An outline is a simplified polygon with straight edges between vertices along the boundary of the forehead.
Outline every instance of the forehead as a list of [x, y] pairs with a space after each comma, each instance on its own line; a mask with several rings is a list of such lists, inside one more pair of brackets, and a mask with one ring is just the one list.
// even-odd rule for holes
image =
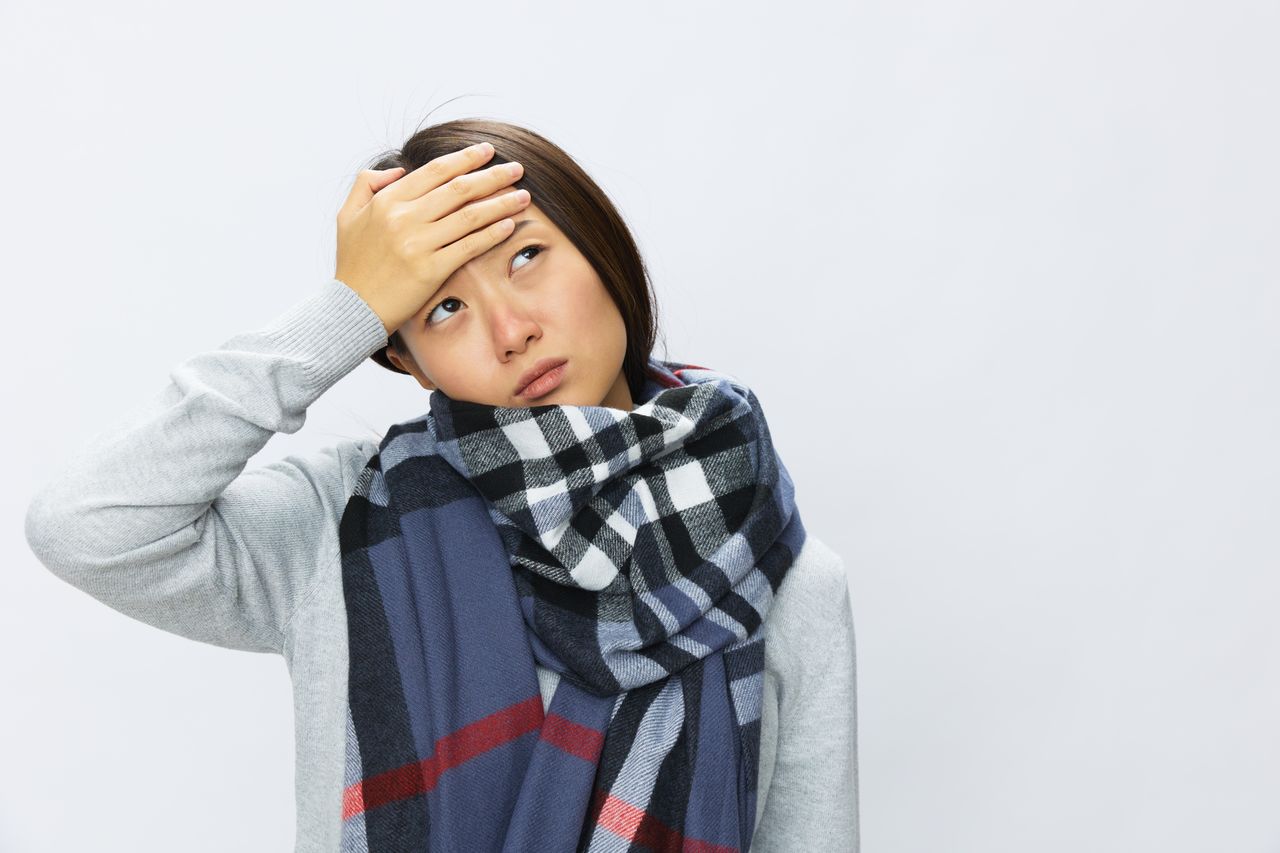
[[442, 283], [440, 287], [422, 307], [421, 313], [425, 315], [435, 299], [449, 289], [462, 291], [467, 289], [471, 273], [485, 270], [506, 260], [521, 240], [531, 238], [536, 235], [542, 239], [554, 239], [561, 235], [559, 230], [532, 202], [508, 218], [514, 219], [517, 228], [509, 236], [488, 250], [462, 264]]
[[528, 236], [530, 232], [551, 231], [556, 231], [555, 227], [531, 201], [526, 207], [509, 217], [515, 221], [515, 228], [505, 239], [471, 260], [468, 264], [486, 265], [493, 262], [502, 257], [503, 251], [522, 237]]

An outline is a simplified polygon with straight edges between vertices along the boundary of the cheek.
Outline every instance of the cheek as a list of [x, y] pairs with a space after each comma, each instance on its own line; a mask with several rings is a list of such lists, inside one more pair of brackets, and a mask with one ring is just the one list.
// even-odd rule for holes
[[581, 322], [591, 323], [602, 332], [613, 329], [614, 325], [621, 323], [621, 315], [605, 287], [595, 277], [585, 278], [575, 290], [572, 301], [576, 318]]

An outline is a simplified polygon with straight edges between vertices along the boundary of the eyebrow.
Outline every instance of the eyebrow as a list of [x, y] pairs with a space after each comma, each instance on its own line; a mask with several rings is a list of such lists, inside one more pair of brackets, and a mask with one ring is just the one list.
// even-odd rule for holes
[[514, 239], [516, 235], [522, 227], [531, 224], [536, 224], [538, 220], [532, 219], [524, 219], [515, 223], [513, 231], [502, 241], [477, 257], [484, 263], [489, 263], [496, 255], [497, 251]]

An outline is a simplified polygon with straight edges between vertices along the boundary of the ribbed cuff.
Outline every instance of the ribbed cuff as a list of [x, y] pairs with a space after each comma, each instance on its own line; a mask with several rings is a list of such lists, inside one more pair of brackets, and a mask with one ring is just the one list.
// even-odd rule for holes
[[359, 295], [343, 282], [335, 278], [328, 281], [314, 293], [291, 307], [260, 330], [281, 353], [298, 358], [303, 364], [305, 372], [321, 390], [328, 388], [387, 343], [388, 335], [381, 319]]

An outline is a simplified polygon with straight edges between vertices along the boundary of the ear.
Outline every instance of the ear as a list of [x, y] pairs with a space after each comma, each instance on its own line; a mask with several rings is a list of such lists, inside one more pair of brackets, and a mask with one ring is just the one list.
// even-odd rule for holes
[[395, 366], [411, 375], [419, 382], [420, 386], [429, 391], [435, 390], [434, 386], [418, 368], [416, 364], [411, 360], [407, 362], [400, 357], [393, 347], [388, 347], [386, 350], [387, 359]]
[[394, 366], [409, 373], [409, 369], [401, 359], [392, 346], [387, 346], [385, 350], [385, 356]]

